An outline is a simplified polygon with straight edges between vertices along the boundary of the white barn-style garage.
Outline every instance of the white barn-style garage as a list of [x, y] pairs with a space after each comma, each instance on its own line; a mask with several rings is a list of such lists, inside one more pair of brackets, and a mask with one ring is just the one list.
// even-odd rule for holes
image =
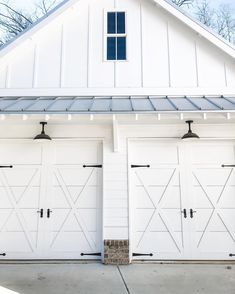
[[3, 48], [0, 55], [0, 260], [60, 260], [99, 259], [107, 263], [128, 263], [134, 260], [235, 260], [235, 48], [186, 15], [167, 0], [67, 0], [31, 28]]

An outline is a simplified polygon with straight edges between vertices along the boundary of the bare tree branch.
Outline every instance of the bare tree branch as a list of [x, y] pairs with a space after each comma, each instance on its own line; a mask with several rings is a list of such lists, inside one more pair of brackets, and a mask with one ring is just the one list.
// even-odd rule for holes
[[56, 4], [63, 0], [39, 0], [35, 5], [35, 9], [30, 12], [24, 11], [15, 7], [10, 0], [0, 0], [0, 30], [4, 31], [4, 35], [5, 36], [1, 37], [0, 46], [5, 42], [9, 41], [13, 37], [17, 35], [26, 29], [34, 23], [38, 19], [44, 15], [47, 15], [52, 8], [56, 6]]
[[223, 5], [221, 6], [217, 9], [212, 9], [209, 1], [207, 0], [202, 0], [200, 3], [198, 0], [195, 7], [196, 11], [195, 13], [199, 21], [201, 22], [212, 29], [216, 32], [221, 36], [231, 42], [235, 43], [235, 21], [234, 14], [230, 6], [228, 5]]
[[187, 5], [188, 6], [192, 5], [194, 1], [195, 0], [172, 0], [173, 3], [180, 7], [183, 6]]

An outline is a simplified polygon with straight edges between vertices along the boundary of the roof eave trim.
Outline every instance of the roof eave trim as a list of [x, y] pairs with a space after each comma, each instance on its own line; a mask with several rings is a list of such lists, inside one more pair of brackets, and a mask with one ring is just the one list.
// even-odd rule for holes
[[163, 0], [153, 0], [157, 5], [161, 7], [181, 21], [200, 35], [212, 43], [230, 56], [235, 59], [235, 47], [230, 43], [223, 39], [215, 33], [213, 33], [210, 29], [199, 23], [186, 14], [172, 3], [169, 2], [169, 0], [161, 1]]

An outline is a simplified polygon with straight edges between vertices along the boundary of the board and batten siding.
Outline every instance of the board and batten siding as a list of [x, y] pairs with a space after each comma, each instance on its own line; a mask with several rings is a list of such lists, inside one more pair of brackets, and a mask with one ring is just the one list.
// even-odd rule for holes
[[[225, 89], [231, 89], [235, 87], [235, 63], [234, 59], [195, 32], [173, 16], [149, 0], [80, 0], [66, 10], [40, 29], [31, 34], [29, 38], [21, 42], [7, 53], [0, 57], [0, 89], [20, 89], [35, 90], [35, 95], [39, 89], [50, 90], [47, 95], [55, 95], [60, 93], [57, 89], [76, 89], [75, 95], [92, 93], [98, 95], [104, 90], [109, 91], [110, 95], [117, 93], [124, 94], [132, 90], [133, 94], [146, 90], [149, 94], [159, 94], [158, 89], [166, 89], [165, 94], [171, 89], [212, 89], [216, 88]], [[105, 60], [105, 20], [106, 12], [115, 9], [127, 12], [127, 61], [115, 62]], [[151, 93], [146, 89], [152, 89]]]

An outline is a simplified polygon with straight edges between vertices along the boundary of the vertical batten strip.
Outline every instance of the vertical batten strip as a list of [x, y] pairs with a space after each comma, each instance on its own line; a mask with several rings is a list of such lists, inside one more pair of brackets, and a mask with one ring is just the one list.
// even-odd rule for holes
[[143, 58], [144, 60], [143, 49], [143, 12], [142, 3], [140, 3], [140, 37], [141, 49], [140, 47], [141, 53], [141, 86], [143, 89], [144, 85], [144, 63]]
[[170, 48], [170, 42], [169, 27], [169, 21], [167, 21], [167, 42], [168, 58], [168, 71], [169, 83], [169, 87], [173, 86], [172, 85], [171, 76], [171, 63]]
[[38, 63], [38, 46], [39, 45], [35, 44], [34, 49], [34, 58], [33, 71], [33, 75], [32, 86], [34, 89], [37, 85], [37, 79], [38, 75], [37, 77]]
[[196, 76], [196, 84], [198, 88], [199, 86], [199, 77], [198, 62], [198, 53], [197, 42], [195, 39], [195, 62]]
[[11, 74], [11, 63], [9, 62], [6, 69], [6, 75], [5, 86], [6, 88], [10, 88], [10, 84]]
[[63, 88], [65, 86], [64, 79], [64, 73], [65, 57], [65, 46], [64, 37], [65, 33], [64, 24], [62, 24], [61, 27], [61, 46], [60, 50], [61, 54], [60, 61], [60, 88]]
[[88, 21], [87, 28], [88, 26], [87, 37], [87, 88], [89, 88], [90, 84], [90, 50], [91, 36], [91, 32], [90, 15], [90, 6], [88, 3], [88, 12], [87, 10], [88, 16]]
[[228, 83], [227, 72], [227, 66], [225, 61], [224, 64], [224, 68], [225, 82], [225, 87], [228, 87]]

